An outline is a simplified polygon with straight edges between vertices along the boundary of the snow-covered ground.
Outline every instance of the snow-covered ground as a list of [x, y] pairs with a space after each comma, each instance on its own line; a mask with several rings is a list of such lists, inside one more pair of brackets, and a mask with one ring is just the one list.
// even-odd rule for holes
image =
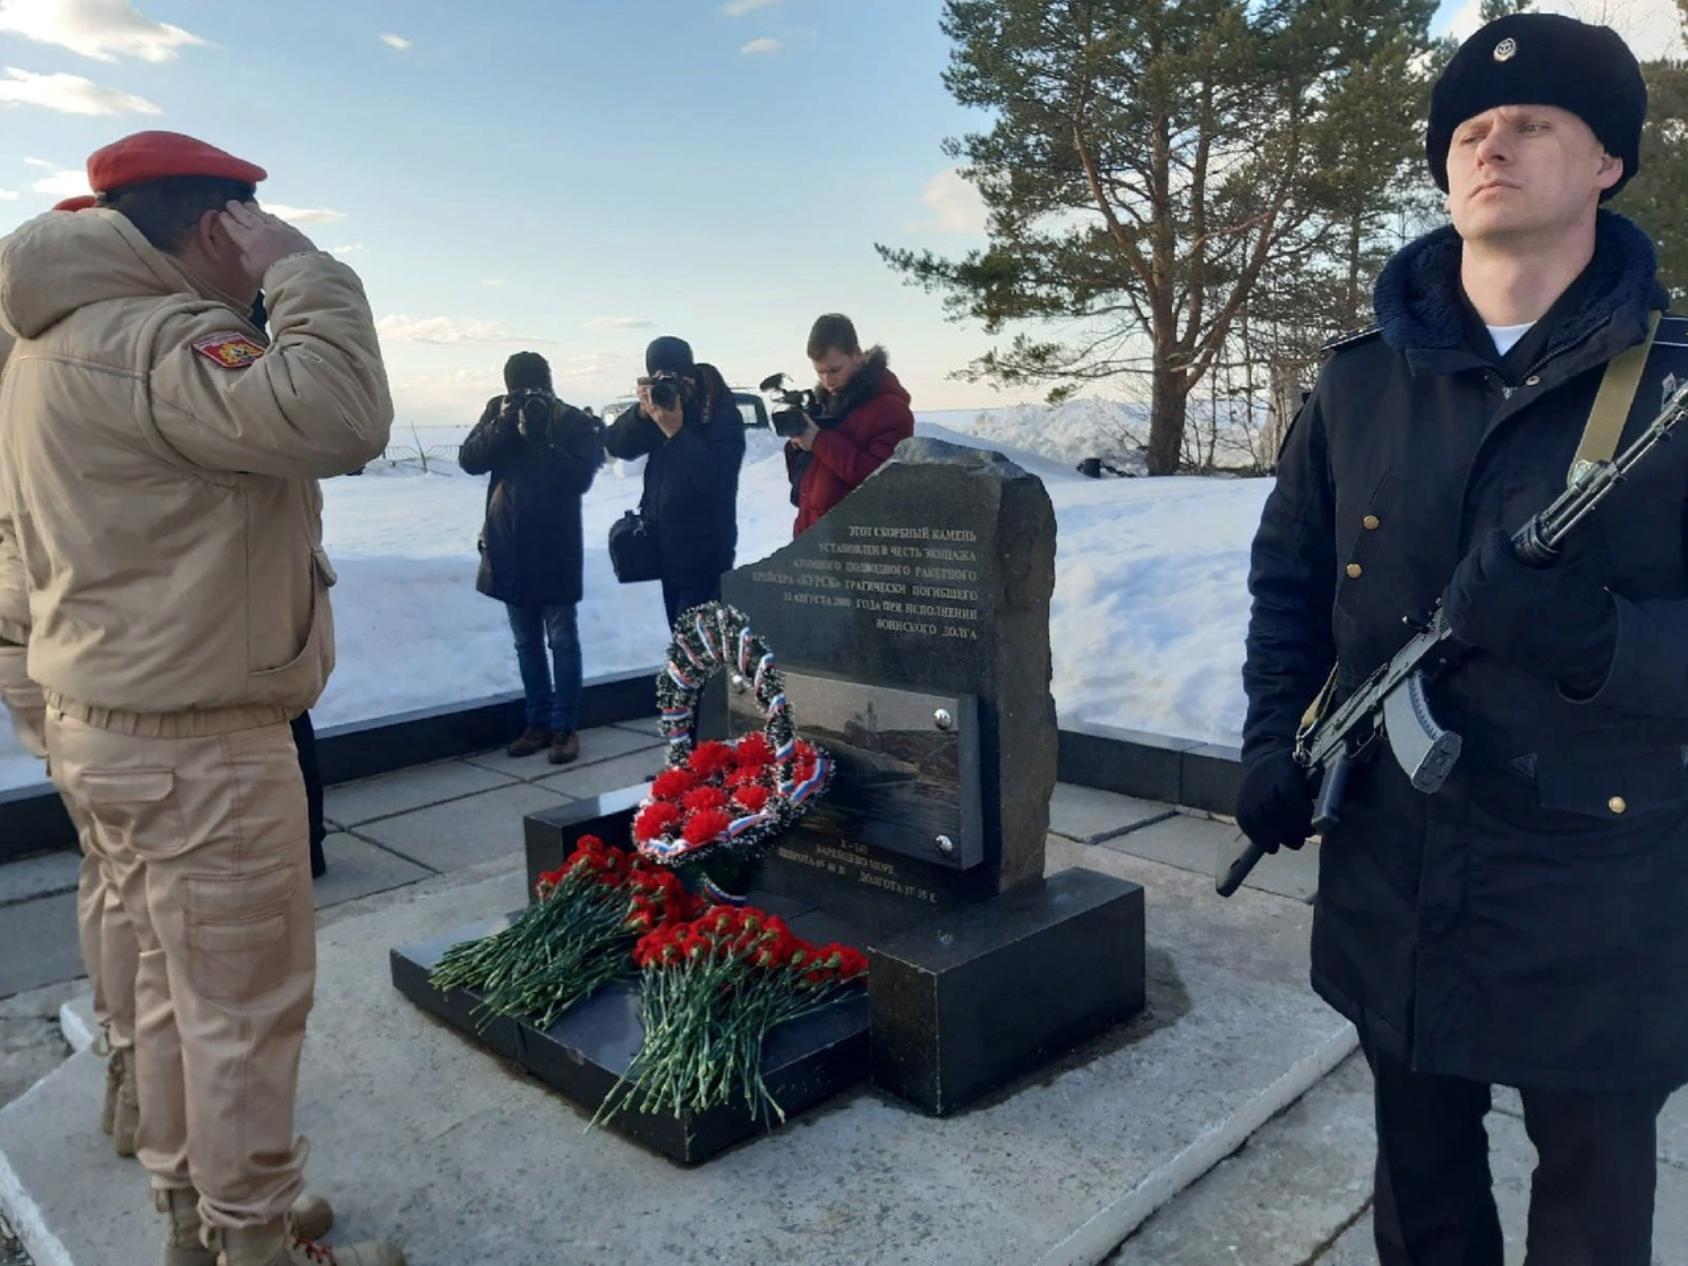
[[[1058, 519], [1057, 581], [1052, 610], [1054, 692], [1061, 720], [1098, 722], [1211, 741], [1237, 742], [1243, 705], [1239, 679], [1246, 608], [1246, 551], [1271, 481], [1223, 479], [1086, 479], [1072, 469], [1081, 457], [1118, 451], [1112, 423], [1118, 407], [1082, 400], [1054, 410], [1031, 408], [918, 414], [919, 433], [999, 449], [1045, 481]], [[372, 465], [366, 475], [325, 483], [325, 540], [341, 579], [334, 592], [339, 666], [312, 717], [322, 726], [520, 689], [502, 606], [474, 592], [477, 540], [486, 480], [462, 476], [447, 454], [464, 432], [435, 429], [416, 435], [400, 427], [393, 444], [434, 449], [427, 475], [411, 462]], [[579, 615], [587, 677], [655, 664], [666, 641], [658, 586], [616, 584], [603, 545], [610, 524], [639, 500], [639, 464], [612, 463], [601, 472], [585, 503], [585, 596]], [[778, 439], [753, 435], [741, 479], [739, 560], [755, 560], [789, 540], [793, 513]], [[0, 788], [38, 781], [42, 772], [0, 725]]]

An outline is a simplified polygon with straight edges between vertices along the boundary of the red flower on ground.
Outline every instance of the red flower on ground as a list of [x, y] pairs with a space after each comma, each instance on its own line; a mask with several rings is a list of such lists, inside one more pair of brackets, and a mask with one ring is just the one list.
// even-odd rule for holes
[[734, 761], [740, 768], [763, 766], [773, 762], [775, 755], [774, 750], [764, 734], [755, 732], [745, 736], [739, 740], [734, 749]]
[[769, 771], [766, 765], [741, 766], [726, 776], [726, 787], [733, 788], [761, 783], [767, 780]]

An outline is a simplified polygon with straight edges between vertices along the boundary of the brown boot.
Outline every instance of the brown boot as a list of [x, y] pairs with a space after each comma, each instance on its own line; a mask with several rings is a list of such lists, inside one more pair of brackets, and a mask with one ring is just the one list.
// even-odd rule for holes
[[549, 746], [552, 742], [553, 735], [551, 730], [545, 728], [529, 727], [524, 733], [506, 748], [506, 755], [515, 758], [521, 758], [535, 754]]
[[114, 1152], [120, 1157], [129, 1158], [136, 1156], [136, 1137], [139, 1121], [138, 1087], [134, 1065], [133, 1049], [114, 1051], [107, 1064], [108, 1094], [113, 1100], [112, 1135]]
[[215, 1266], [215, 1254], [204, 1246], [201, 1236], [201, 1222], [198, 1210], [199, 1193], [191, 1188], [175, 1190], [154, 1190], [153, 1195], [156, 1210], [166, 1215], [168, 1221], [163, 1258], [163, 1266]]
[[400, 1249], [386, 1242], [375, 1241], [343, 1246], [330, 1246], [303, 1239], [287, 1231], [284, 1219], [277, 1219], [261, 1227], [241, 1229], [213, 1229], [206, 1237], [220, 1249], [215, 1266], [406, 1266]]
[[549, 763], [556, 765], [568, 764], [576, 760], [580, 753], [579, 737], [575, 730], [555, 732], [548, 756]]

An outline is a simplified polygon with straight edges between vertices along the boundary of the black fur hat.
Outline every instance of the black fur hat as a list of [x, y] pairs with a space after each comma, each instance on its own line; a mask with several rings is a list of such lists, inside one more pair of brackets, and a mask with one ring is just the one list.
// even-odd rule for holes
[[1589, 126], [1609, 154], [1624, 161], [1621, 179], [1601, 197], [1611, 197], [1636, 174], [1647, 96], [1637, 59], [1616, 31], [1555, 14], [1517, 12], [1488, 23], [1462, 44], [1433, 88], [1425, 151], [1431, 173], [1439, 188], [1448, 191], [1447, 160], [1453, 133], [1465, 121], [1498, 105], [1555, 105], [1577, 115]]
[[510, 392], [535, 389], [552, 390], [552, 379], [549, 364], [541, 354], [526, 351], [511, 354], [504, 367], [504, 378], [506, 390]]

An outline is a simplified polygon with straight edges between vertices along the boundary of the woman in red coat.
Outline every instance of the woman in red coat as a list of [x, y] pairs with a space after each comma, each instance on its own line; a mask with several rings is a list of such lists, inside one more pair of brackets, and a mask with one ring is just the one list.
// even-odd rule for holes
[[914, 420], [909, 407], [910, 396], [887, 366], [886, 352], [878, 346], [863, 353], [853, 323], [841, 314], [827, 314], [815, 321], [806, 349], [817, 373], [819, 414], [805, 432], [787, 442], [786, 459], [798, 512], [793, 536], [806, 531], [889, 458], [899, 441], [913, 436]]

